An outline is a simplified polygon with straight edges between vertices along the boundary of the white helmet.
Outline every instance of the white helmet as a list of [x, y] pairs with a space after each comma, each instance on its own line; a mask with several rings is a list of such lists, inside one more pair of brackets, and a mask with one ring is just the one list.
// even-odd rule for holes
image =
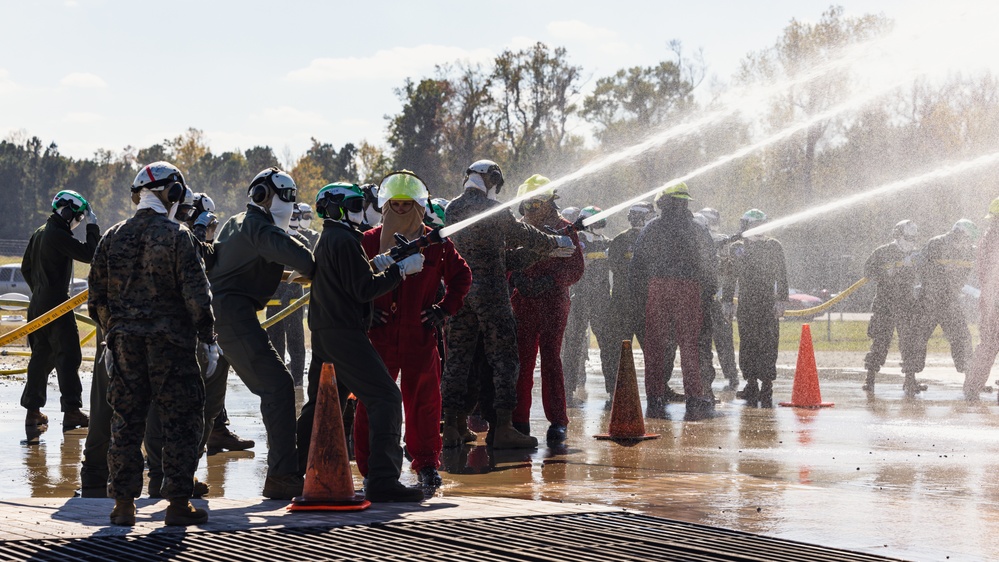
[[247, 194], [255, 204], [262, 204], [267, 198], [269, 191], [273, 191], [280, 200], [289, 203], [294, 203], [298, 188], [291, 176], [287, 173], [275, 167], [271, 167], [258, 173], [253, 179], [248, 187]]
[[178, 184], [186, 189], [186, 183], [182, 174], [176, 166], [164, 161], [159, 161], [144, 166], [137, 174], [130, 189], [134, 193], [146, 188], [152, 191], [162, 191], [169, 188], [176, 189], [176, 198], [169, 198], [174, 202], [180, 201], [185, 193], [172, 184]]
[[204, 212], [215, 213], [217, 208], [212, 198], [205, 193], [201, 192], [194, 195], [193, 203], [198, 213]]
[[187, 222], [197, 218], [196, 209], [194, 202], [194, 193], [190, 189], [185, 187], [183, 199], [171, 210], [172, 214], [168, 213], [176, 222]]
[[[496, 163], [490, 160], [483, 159], [472, 163], [466, 170], [465, 179], [466, 185], [471, 174], [477, 174], [484, 180], [488, 178], [492, 183], [496, 193], [498, 194], [505, 181], [500, 166]], [[483, 184], [482, 188], [488, 187]]]
[[562, 218], [570, 222], [574, 222], [579, 216], [580, 212], [580, 208], [569, 206], [571, 207], [566, 207], [561, 210], [560, 214]]

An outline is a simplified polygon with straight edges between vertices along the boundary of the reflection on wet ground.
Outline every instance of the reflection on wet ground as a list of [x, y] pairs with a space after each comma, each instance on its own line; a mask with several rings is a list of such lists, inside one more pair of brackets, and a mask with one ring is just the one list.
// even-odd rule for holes
[[[999, 559], [999, 503], [997, 411], [994, 395], [987, 395], [978, 406], [961, 401], [960, 379], [943, 374], [917, 399], [904, 399], [899, 378], [887, 374], [874, 399], [860, 390], [861, 374], [823, 371], [821, 378], [823, 398], [837, 406], [821, 410], [747, 408], [716, 380], [717, 417], [700, 421], [683, 421], [684, 405], [668, 405], [669, 420], [646, 420], [647, 430], [662, 437], [630, 446], [591, 438], [607, 429], [606, 397], [594, 356], [582, 406], [572, 410], [568, 441], [564, 447], [522, 451], [495, 451], [479, 445], [446, 451], [442, 457], [443, 496], [471, 495], [595, 503], [637, 509], [649, 514], [820, 544], [916, 559]], [[86, 430], [62, 433], [53, 376], [48, 409], [53, 428], [26, 440], [19, 401], [21, 378], [0, 378], [0, 437], [7, 453], [0, 459], [1, 497], [70, 497], [79, 485], [79, 464]], [[199, 467], [198, 477], [212, 486], [211, 496], [259, 498], [266, 468], [266, 440], [256, 400], [231, 374], [227, 405], [234, 432], [258, 442], [254, 451], [213, 455]], [[777, 398], [789, 397], [793, 374], [783, 370], [774, 390]], [[547, 426], [537, 396], [531, 430], [542, 437]], [[415, 485], [416, 476], [407, 470], [403, 480]]]

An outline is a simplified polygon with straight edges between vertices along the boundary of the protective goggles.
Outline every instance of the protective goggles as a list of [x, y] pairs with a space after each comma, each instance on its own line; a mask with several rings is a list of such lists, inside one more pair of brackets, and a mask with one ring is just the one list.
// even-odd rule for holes
[[296, 200], [297, 188], [275, 188], [274, 190], [276, 195], [281, 201], [288, 202], [295, 202]]
[[182, 222], [186, 222], [192, 220], [195, 216], [196, 210], [195, 206], [191, 205], [183, 204], [179, 205], [175, 214], [176, 219]]
[[347, 199], [342, 202], [341, 206], [346, 212], [353, 213], [358, 213], [363, 211], [364, 201], [364, 197], [352, 197]]
[[523, 202], [524, 210], [531, 211], [536, 211], [541, 209], [549, 201], [538, 199], [530, 199]]

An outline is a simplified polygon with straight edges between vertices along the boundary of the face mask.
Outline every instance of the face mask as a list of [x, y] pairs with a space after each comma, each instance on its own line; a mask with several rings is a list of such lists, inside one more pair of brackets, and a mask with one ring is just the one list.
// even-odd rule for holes
[[463, 186], [466, 188], [474, 188], [479, 190], [486, 194], [488, 199], [497, 200], [497, 197], [494, 191], [487, 188], [481, 174], [475, 173], [471, 173]]
[[168, 218], [173, 222], [178, 224], [182, 222], [176, 218], [176, 212], [179, 207], [179, 203], [175, 203], [171, 205], [171, 206], [167, 214]]
[[382, 214], [375, 210], [373, 205], [362, 212], [361, 216], [366, 224], [373, 226], [380, 224], [382, 219]]
[[276, 226], [286, 231], [289, 230], [291, 217], [295, 206], [295, 202], [285, 202], [274, 196], [271, 203], [270, 212]]
[[300, 226], [300, 219], [298, 219], [292, 218], [289, 223], [289, 228], [292, 230], [298, 230]]
[[348, 212], [347, 215], [349, 221], [354, 225], [359, 225], [365, 222], [365, 214], [363, 210], [358, 212]]
[[905, 253], [910, 253], [916, 250], [916, 242], [912, 241], [903, 238], [901, 239], [897, 239], [896, 242], [899, 248]]
[[303, 229], [309, 229], [311, 225], [311, 219], [300, 219], [299, 224], [300, 228]]

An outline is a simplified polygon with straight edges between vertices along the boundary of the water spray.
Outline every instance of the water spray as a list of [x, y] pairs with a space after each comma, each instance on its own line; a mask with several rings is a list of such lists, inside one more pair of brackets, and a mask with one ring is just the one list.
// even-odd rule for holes
[[857, 204], [872, 198], [885, 195], [936, 180], [986, 167], [999, 163], [999, 152], [993, 152], [973, 159], [954, 164], [945, 165], [929, 172], [920, 175], [890, 183], [844, 198], [775, 220], [749, 229], [740, 234], [745, 237], [763, 234], [822, 214], [843, 209]]

